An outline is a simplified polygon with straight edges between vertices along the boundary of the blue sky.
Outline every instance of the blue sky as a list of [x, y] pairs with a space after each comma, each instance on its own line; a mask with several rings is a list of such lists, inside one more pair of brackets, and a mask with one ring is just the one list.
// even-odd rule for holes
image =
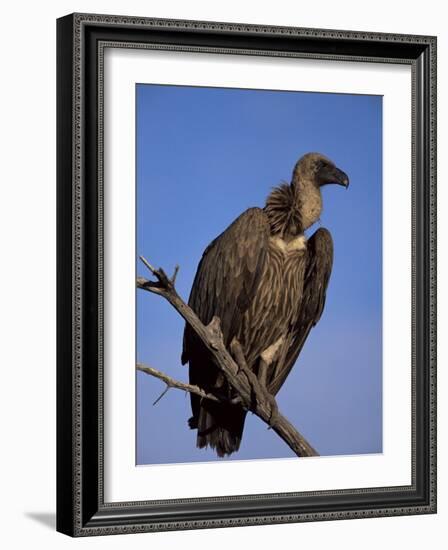
[[[334, 239], [335, 258], [323, 317], [311, 333], [293, 370], [278, 395], [279, 408], [322, 455], [373, 453], [382, 451], [382, 211], [382, 98], [377, 96], [187, 87], [140, 84], [137, 88], [137, 255], [142, 254], [153, 264], [171, 272], [177, 262], [181, 266], [176, 285], [180, 294], [187, 300], [198, 263], [206, 246], [249, 206], [262, 206], [271, 188], [283, 180], [289, 181], [294, 164], [305, 152], [318, 151], [329, 157], [351, 177], [348, 191], [336, 185], [323, 188], [324, 206], [320, 224], [330, 230]], [[137, 373], [137, 464], [185, 462], [219, 460], [212, 450], [196, 449], [196, 432], [187, 428], [190, 411], [189, 396], [174, 388], [155, 406], [151, 405], [165, 387], [161, 382], [143, 373]], [[180, 364], [184, 323], [178, 314], [162, 298], [137, 290], [137, 359], [182, 380], [188, 380], [188, 367]], [[289, 457], [293, 455], [287, 446], [257, 418], [248, 414], [240, 451], [225, 460]], [[139, 261], [136, 272], [145, 275], [145, 269]], [[317, 223], [307, 233], [316, 231]]]

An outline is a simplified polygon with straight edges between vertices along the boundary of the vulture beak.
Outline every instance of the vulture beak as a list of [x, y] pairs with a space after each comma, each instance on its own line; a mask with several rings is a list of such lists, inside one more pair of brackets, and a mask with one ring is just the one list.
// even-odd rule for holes
[[328, 184], [336, 184], [341, 185], [348, 189], [349, 185], [349, 179], [346, 173], [341, 170], [335, 166], [327, 165], [320, 170], [318, 175], [320, 184], [322, 186]]

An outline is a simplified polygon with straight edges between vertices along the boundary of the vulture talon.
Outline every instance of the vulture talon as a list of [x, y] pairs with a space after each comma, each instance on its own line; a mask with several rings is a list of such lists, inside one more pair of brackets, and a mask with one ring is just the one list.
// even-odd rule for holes
[[277, 403], [274, 395], [268, 393], [267, 396], [271, 411], [270, 413], [269, 422], [269, 428], [273, 428], [276, 424], [278, 420], [279, 416], [279, 411]]

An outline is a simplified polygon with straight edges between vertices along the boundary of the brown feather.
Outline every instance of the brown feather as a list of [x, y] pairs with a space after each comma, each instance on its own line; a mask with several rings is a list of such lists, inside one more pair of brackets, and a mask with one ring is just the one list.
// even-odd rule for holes
[[[294, 364], [312, 327], [317, 323], [323, 311], [326, 290], [332, 268], [333, 250], [331, 235], [326, 229], [318, 229], [305, 246], [303, 230], [320, 210], [312, 180], [309, 172], [304, 171], [306, 166], [312, 167], [317, 155], [304, 156], [305, 162], [296, 164], [291, 185], [282, 184], [270, 193], [264, 209], [252, 208], [247, 210], [207, 247], [199, 264], [190, 295], [189, 304], [205, 325], [215, 316], [219, 317], [226, 346], [235, 336], [240, 341], [249, 367], [257, 373], [261, 354], [281, 338], [281, 346], [268, 368], [267, 379], [269, 391], [274, 394], [278, 392]], [[189, 422], [190, 427], [198, 430], [197, 447], [212, 446], [220, 457], [238, 450], [241, 440], [246, 412], [240, 406], [203, 400], [191, 393], [192, 417]], [[190, 383], [199, 385], [206, 391], [221, 391], [232, 397], [232, 391], [201, 341], [187, 324], [184, 333], [182, 364], [189, 363]], [[301, 220], [301, 212], [306, 213], [305, 222]]]

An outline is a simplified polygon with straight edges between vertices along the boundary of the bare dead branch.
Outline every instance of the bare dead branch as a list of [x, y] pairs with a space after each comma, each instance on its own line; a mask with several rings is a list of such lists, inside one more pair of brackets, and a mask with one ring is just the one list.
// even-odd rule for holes
[[141, 255], [140, 254], [140, 259], [151, 272], [152, 274], [156, 274], [156, 272], [157, 270], [148, 262], [146, 258]]
[[220, 399], [215, 395], [206, 392], [198, 386], [181, 382], [152, 367], [146, 366], [141, 364], [137, 364], [136, 369], [159, 379], [166, 384], [166, 389], [153, 404], [154, 406], [163, 397], [170, 388], [174, 388], [198, 395], [202, 398], [209, 399], [215, 401], [220, 401]]
[[174, 286], [176, 281], [176, 280], [179, 270], [179, 265], [176, 264], [173, 275], [172, 274], [171, 281]]
[[159, 396], [153, 403], [153, 407], [154, 406], [166, 395], [170, 388], [169, 384], [168, 386], [167, 384], [165, 388], [163, 391]]
[[[272, 428], [299, 457], [319, 456], [317, 452], [287, 419], [280, 413], [274, 396], [270, 394], [260, 383], [256, 376], [248, 367], [241, 346], [237, 340], [231, 343], [231, 354], [226, 348], [220, 326], [220, 318], [214, 317], [209, 325], [205, 326], [190, 307], [186, 304], [178, 294], [174, 284], [178, 270], [177, 266], [173, 275], [170, 279], [161, 268], [155, 269], [145, 258], [139, 257], [157, 280], [153, 282], [142, 277], [137, 277], [137, 287], [161, 296], [167, 300], [178, 312], [190, 326], [211, 354], [216, 364], [222, 371], [236, 394], [236, 400], [241, 403], [242, 407], [252, 412]], [[156, 372], [178, 384], [170, 386], [189, 391], [185, 386], [189, 386], [169, 378], [164, 373]], [[159, 378], [167, 383], [165, 379], [151, 372], [149, 373]], [[213, 394], [216, 400], [221, 400], [219, 396]], [[203, 389], [196, 388], [200, 391], [205, 393]], [[212, 394], [207, 394], [208, 399]]]

